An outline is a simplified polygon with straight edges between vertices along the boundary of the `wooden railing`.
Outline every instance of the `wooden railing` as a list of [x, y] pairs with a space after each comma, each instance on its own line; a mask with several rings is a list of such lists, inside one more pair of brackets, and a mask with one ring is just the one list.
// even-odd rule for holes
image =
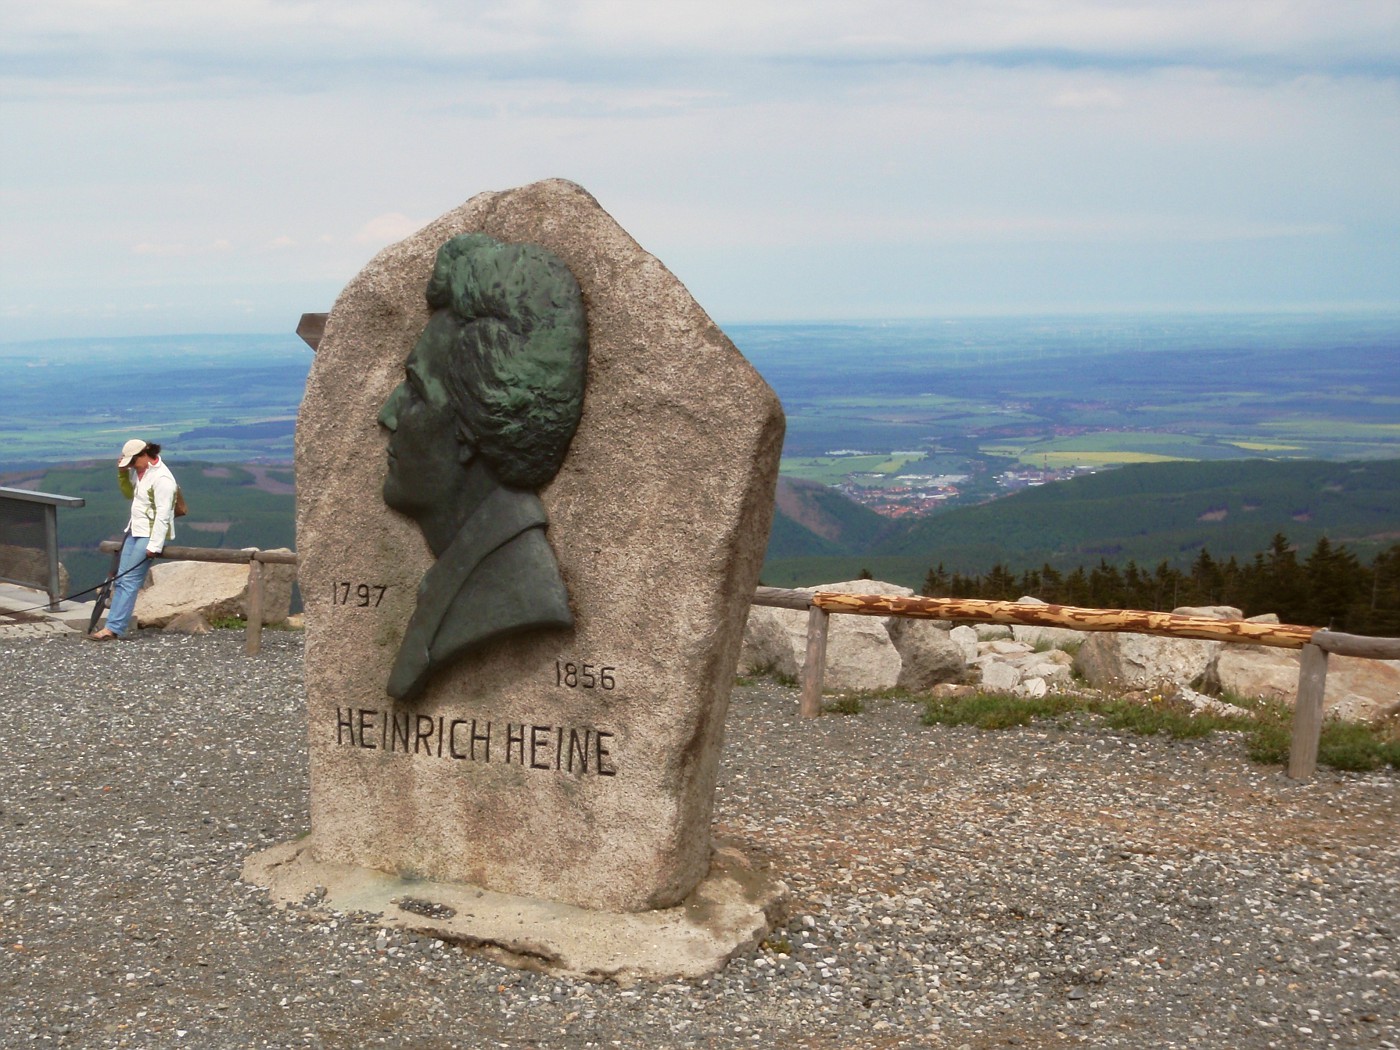
[[[846, 594], [757, 587], [751, 604], [808, 612], [806, 649], [801, 673], [799, 712], [804, 719], [819, 716], [824, 682], [826, 647], [831, 613], [903, 617], [1065, 628], [1079, 631], [1128, 632], [1301, 650], [1299, 685], [1294, 714], [1288, 776], [1303, 781], [1315, 771], [1322, 724], [1328, 654], [1377, 659], [1400, 659], [1400, 639], [1357, 636], [1298, 625], [1261, 623], [1135, 610], [1109, 610], [982, 600]], [[248, 597], [246, 609], [246, 652], [252, 656], [260, 651], [264, 604], [263, 564], [298, 564], [295, 552], [167, 546], [160, 555], [163, 559], [249, 565]], [[99, 548], [106, 553], [119, 552], [122, 544], [105, 540]]]
[[[255, 548], [231, 549], [166, 546], [158, 557], [168, 560], [231, 564], [248, 564], [249, 574], [245, 612], [246, 624], [246, 638], [245, 649], [248, 655], [256, 655], [260, 650], [263, 625], [265, 592], [263, 565], [268, 564], [297, 564], [299, 558], [294, 551], [266, 551]], [[103, 541], [98, 548], [105, 553], [120, 553], [122, 544], [115, 541]]]
[[820, 714], [829, 618], [832, 613], [938, 619], [1063, 628], [1082, 631], [1129, 632], [1301, 650], [1298, 694], [1295, 705], [1288, 774], [1292, 779], [1305, 780], [1316, 770], [1329, 653], [1374, 659], [1400, 659], [1400, 639], [1357, 636], [1297, 625], [1272, 624], [1132, 610], [1108, 610], [997, 601], [868, 595], [800, 591], [759, 587], [752, 604], [808, 611], [806, 653], [801, 674], [800, 715], [809, 718]]

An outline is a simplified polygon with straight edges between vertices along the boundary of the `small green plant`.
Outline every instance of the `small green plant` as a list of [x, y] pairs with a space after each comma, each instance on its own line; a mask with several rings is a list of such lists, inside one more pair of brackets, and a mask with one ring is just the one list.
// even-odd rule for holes
[[772, 952], [778, 954], [785, 954], [790, 955], [792, 951], [792, 946], [790, 941], [786, 937], [778, 936], [771, 936], [764, 939], [760, 942], [760, 948], [765, 951]]
[[1400, 744], [1382, 739], [1374, 728], [1363, 724], [1329, 720], [1323, 723], [1318, 755], [1319, 763], [1338, 769], [1352, 771], [1370, 771], [1388, 764], [1400, 768]]
[[847, 694], [836, 697], [823, 703], [821, 709], [823, 714], [857, 715], [862, 713], [864, 709], [864, 704], [860, 696]]
[[209, 621], [211, 628], [218, 629], [242, 630], [246, 629], [247, 624], [244, 618], [236, 616], [222, 616], [213, 618]]
[[1080, 706], [1080, 701], [1057, 693], [1035, 698], [979, 691], [963, 697], [932, 698], [925, 702], [923, 717], [924, 724], [972, 725], [983, 729], [999, 729], [1025, 725], [1040, 719], [1056, 718]]
[[790, 688], [795, 686], [799, 683], [794, 675], [778, 671], [771, 662], [766, 664], [749, 667], [746, 673], [739, 675], [736, 684], [741, 685], [754, 685], [759, 679], [767, 678], [779, 685]]
[[1139, 735], [1153, 735], [1164, 733], [1174, 739], [1188, 739], [1204, 737], [1215, 731], [1228, 731], [1248, 728], [1248, 720], [1242, 718], [1194, 712], [1189, 706], [1158, 697], [1147, 703], [1137, 703], [1121, 700], [1102, 701], [1095, 705], [1096, 710], [1111, 727], [1129, 730]]
[[[1026, 725], [1039, 720], [1056, 719], [1078, 711], [1100, 717], [1108, 726], [1142, 735], [1166, 734], [1175, 739], [1201, 738], [1215, 732], [1243, 732], [1247, 757], [1259, 764], [1287, 765], [1292, 741], [1292, 709], [1282, 702], [1230, 697], [1226, 701], [1246, 710], [1247, 715], [1194, 712], [1189, 706], [1159, 695], [1145, 702], [1082, 695], [1054, 694], [1035, 698], [980, 692], [963, 697], [931, 698], [924, 702], [923, 724], [970, 725], [989, 730]], [[1319, 764], [1342, 770], [1369, 771], [1388, 765], [1400, 770], [1400, 726], [1379, 727], [1330, 719], [1323, 723], [1318, 754]]]

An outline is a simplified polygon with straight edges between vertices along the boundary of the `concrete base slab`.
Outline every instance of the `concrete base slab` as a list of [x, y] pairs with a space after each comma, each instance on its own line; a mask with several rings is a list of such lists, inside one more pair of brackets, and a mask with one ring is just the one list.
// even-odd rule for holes
[[61, 601], [56, 610], [49, 609], [47, 592], [12, 584], [0, 584], [0, 637], [35, 637], [44, 635], [86, 631], [93, 606], [92, 602]]
[[788, 888], [732, 845], [715, 847], [709, 874], [681, 904], [671, 909], [634, 913], [611, 913], [490, 891], [472, 885], [406, 879], [362, 867], [316, 862], [309, 837], [249, 855], [242, 870], [242, 881], [268, 888], [273, 899], [283, 905], [304, 905], [318, 910], [378, 914], [384, 926], [461, 945], [506, 965], [571, 977], [628, 983], [634, 980], [701, 976], [718, 971], [733, 954], [758, 943], [780, 918]]

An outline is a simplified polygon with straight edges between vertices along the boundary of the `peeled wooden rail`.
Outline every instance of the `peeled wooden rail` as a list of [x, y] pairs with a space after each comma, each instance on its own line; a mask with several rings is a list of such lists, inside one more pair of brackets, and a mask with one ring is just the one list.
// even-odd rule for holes
[[[255, 548], [232, 549], [171, 546], [164, 547], [158, 557], [166, 560], [249, 565], [248, 597], [245, 612], [246, 623], [245, 652], [251, 656], [260, 652], [264, 605], [264, 591], [263, 564], [298, 564], [298, 557], [294, 551], [266, 551]], [[106, 553], [115, 553], [121, 550], [122, 544], [115, 541], [103, 541], [98, 549]]]
[[1305, 780], [1315, 771], [1322, 724], [1328, 653], [1373, 659], [1400, 659], [1400, 639], [1358, 636], [1297, 625], [1260, 623], [1136, 610], [1109, 610], [1000, 601], [811, 592], [758, 587], [752, 604], [808, 611], [807, 648], [802, 672], [799, 714], [806, 719], [820, 714], [829, 615], [834, 613], [952, 620], [1063, 628], [1081, 631], [1128, 632], [1301, 650], [1299, 686], [1295, 708], [1288, 774], [1293, 779]]

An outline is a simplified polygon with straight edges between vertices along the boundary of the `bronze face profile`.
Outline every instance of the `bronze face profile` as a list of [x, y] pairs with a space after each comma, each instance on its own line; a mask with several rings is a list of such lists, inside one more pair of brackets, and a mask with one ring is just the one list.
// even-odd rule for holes
[[587, 326], [579, 284], [561, 260], [536, 245], [505, 244], [480, 233], [454, 237], [440, 247], [426, 293], [432, 313], [405, 363], [405, 378], [385, 401], [377, 420], [389, 433], [385, 504], [415, 519], [437, 561], [425, 574], [386, 689], [396, 700], [414, 700], [438, 669], [465, 653], [518, 632], [573, 625], [567, 592], [545, 533], [548, 518], [536, 493], [557, 475], [580, 419], [586, 378]]

